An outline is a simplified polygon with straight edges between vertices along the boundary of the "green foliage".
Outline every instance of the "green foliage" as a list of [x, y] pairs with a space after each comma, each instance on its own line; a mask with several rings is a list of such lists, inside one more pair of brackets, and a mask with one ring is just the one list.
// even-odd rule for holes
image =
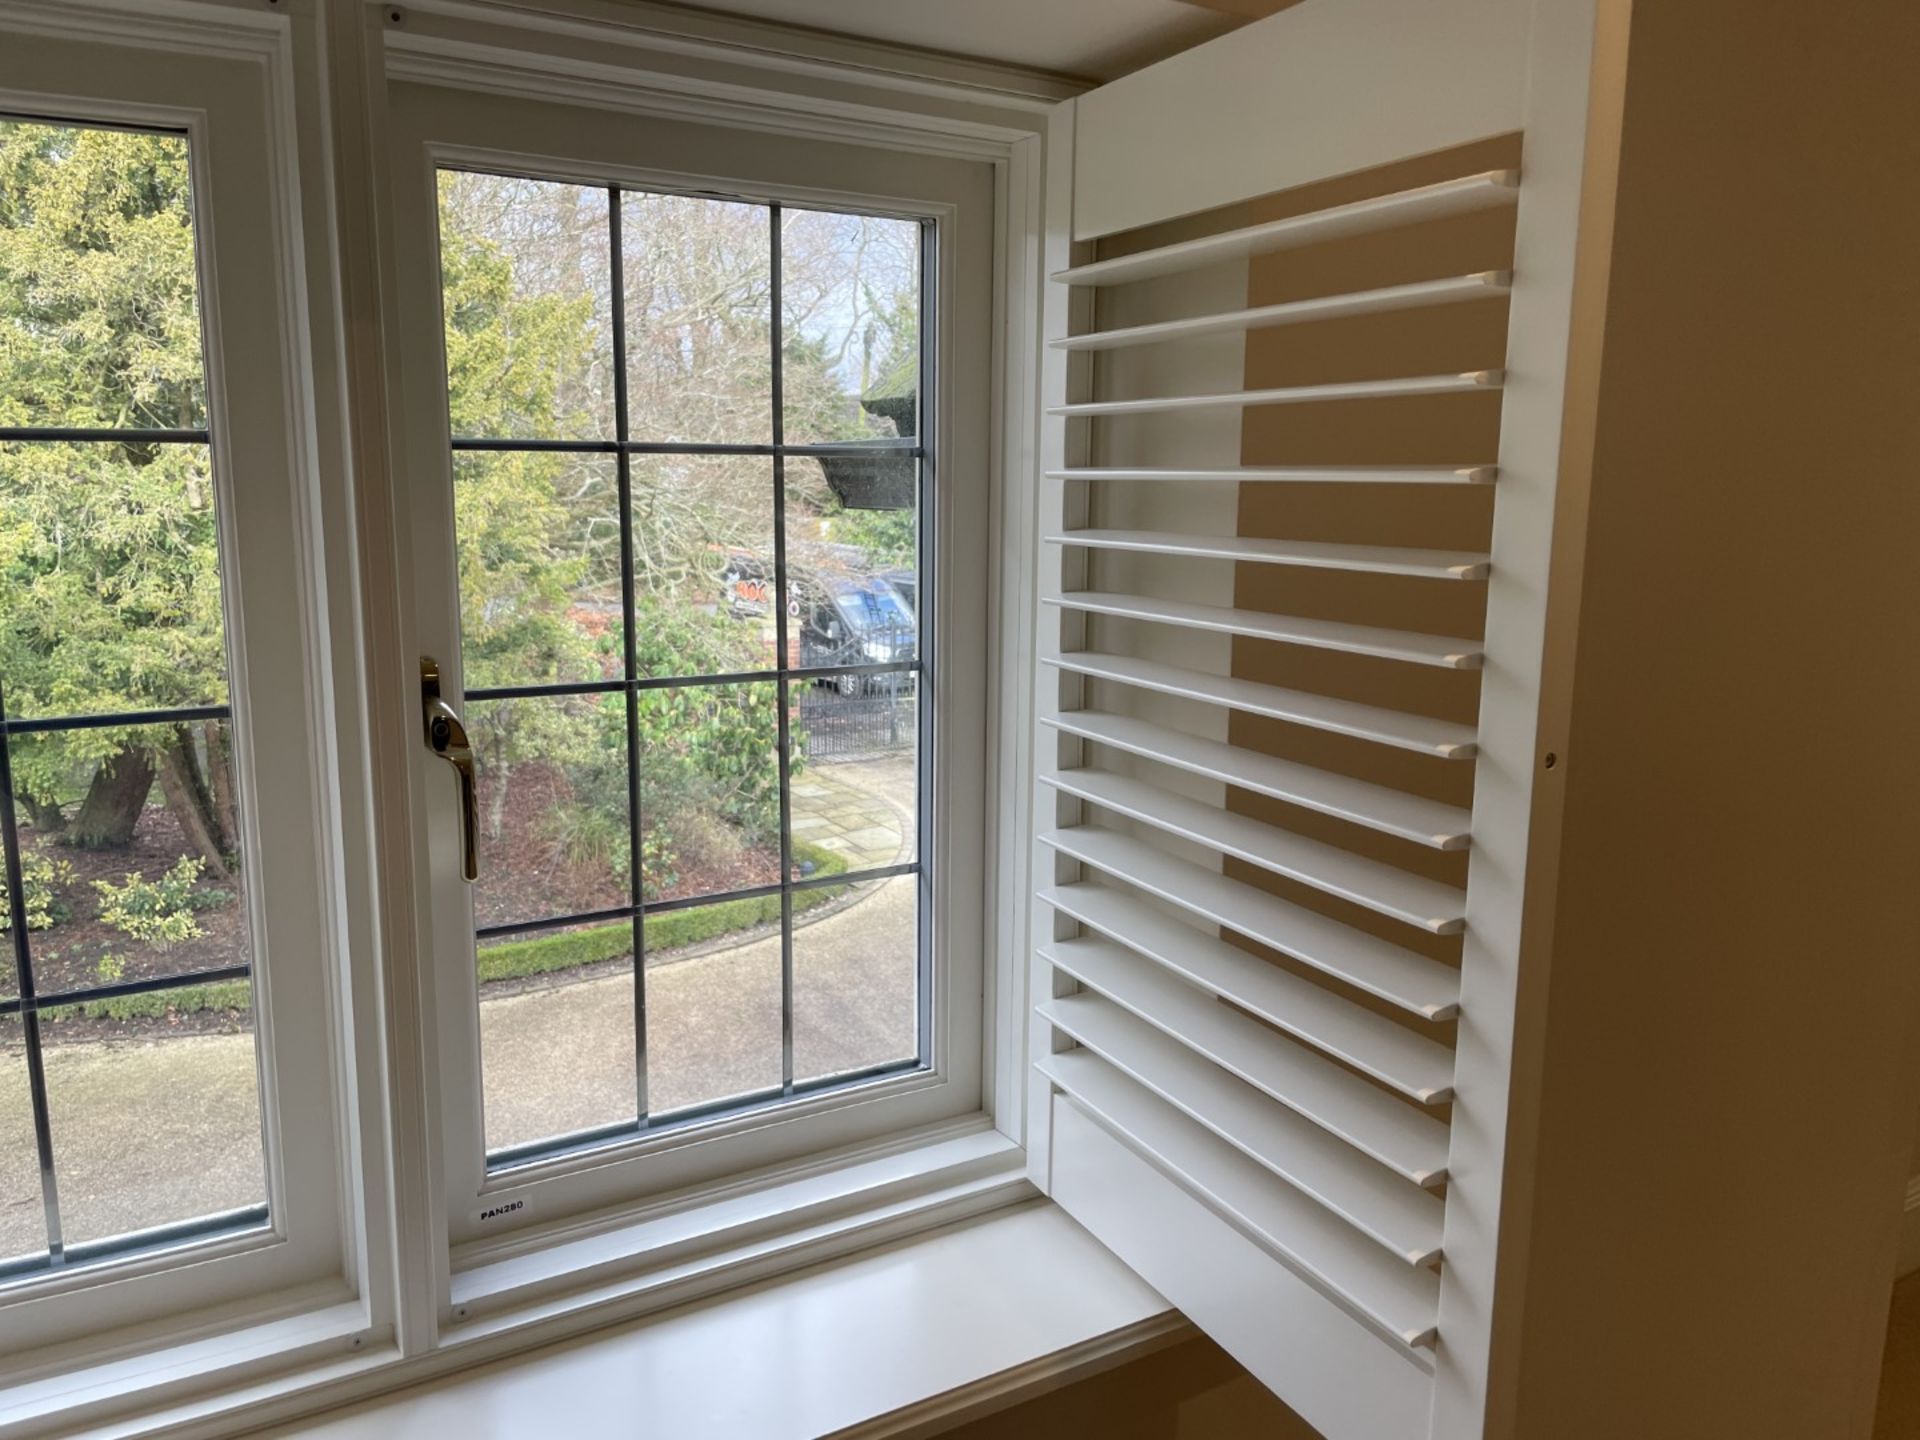
[[100, 920], [130, 936], [163, 951], [180, 942], [199, 937], [203, 932], [194, 914], [194, 890], [205, 863], [197, 857], [182, 857], [156, 881], [151, 881], [131, 872], [121, 884], [96, 879], [92, 884], [101, 897]]
[[854, 546], [866, 554], [873, 571], [912, 570], [917, 566], [917, 515], [911, 508], [877, 510], [836, 508], [826, 517], [823, 527], [826, 535], [835, 542]]
[[[624, 921], [484, 945], [478, 953], [479, 979], [484, 983], [573, 969], [631, 954], [633, 936], [630, 922]], [[726, 901], [658, 914], [646, 920], [649, 954], [670, 951], [754, 927], [778, 923], [782, 912], [778, 895]], [[813, 875], [841, 874], [847, 869], [846, 860], [830, 851], [795, 841], [795, 857], [813, 863]], [[845, 886], [819, 886], [794, 892], [792, 905], [797, 915], [844, 895]]]
[[[205, 424], [187, 146], [179, 137], [0, 121], [0, 424], [174, 428]], [[207, 450], [199, 445], [37, 444], [0, 445], [0, 665], [12, 713], [29, 715], [222, 702], [227, 699], [212, 478]], [[90, 770], [131, 743], [128, 730], [103, 729], [21, 738], [13, 763], [17, 787], [43, 802], [56, 803], [83, 788]]]
[[100, 999], [40, 1011], [42, 1022], [56, 1024], [80, 1018], [119, 1021], [163, 1018], [215, 1012], [243, 1015], [251, 1011], [251, 986], [246, 980], [216, 982]]
[[[69, 918], [70, 910], [59, 892], [74, 881], [74, 869], [68, 861], [25, 850], [21, 857], [27, 929], [31, 931], [45, 930]], [[0, 902], [0, 933], [9, 930], [12, 922], [11, 907]]]

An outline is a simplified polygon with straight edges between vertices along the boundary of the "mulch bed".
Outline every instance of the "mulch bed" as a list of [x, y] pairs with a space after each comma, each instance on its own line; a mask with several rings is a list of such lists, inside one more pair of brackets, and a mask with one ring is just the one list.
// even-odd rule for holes
[[[474, 888], [475, 920], [481, 926], [610, 909], [629, 904], [628, 882], [600, 859], [572, 863], [552, 833], [553, 817], [572, 801], [572, 789], [561, 768], [531, 761], [514, 766], [498, 814], [482, 795], [479, 865], [481, 878]], [[649, 900], [718, 893], [776, 883], [779, 877], [778, 853], [765, 847], [749, 847], [723, 857], [679, 857], [672, 885], [650, 889]]]
[[[155, 881], [190, 851], [171, 812], [156, 803], [144, 812], [126, 848], [90, 851], [65, 846], [37, 835], [24, 821], [19, 832], [23, 847], [72, 866], [72, 879], [57, 892], [68, 913], [49, 929], [29, 932], [37, 992], [44, 997], [109, 984], [99, 965], [107, 955], [121, 959], [112, 981], [134, 981], [237, 966], [251, 961], [240, 875], [224, 886], [203, 877], [200, 890], [229, 889], [235, 899], [194, 913], [203, 934], [162, 950], [101, 922], [95, 879], [122, 884], [131, 873]], [[482, 880], [474, 889], [476, 920], [479, 925], [619, 907], [628, 903], [628, 886], [603, 862], [572, 863], [550, 833], [550, 818], [572, 795], [560, 768], [525, 762], [514, 768], [497, 832], [491, 832], [483, 809], [480, 856]], [[236, 1033], [251, 1030], [251, 1016], [244, 1011], [208, 1010], [118, 1019], [83, 1015], [77, 1009], [64, 1011], [42, 1030], [48, 1043], [89, 1040], [142, 1040], [165, 1034]], [[779, 878], [778, 854], [757, 846], [714, 859], [680, 861], [673, 884], [649, 899], [715, 893], [769, 884]], [[0, 944], [0, 994], [15, 994], [9, 944]], [[0, 1051], [19, 1046], [18, 1020], [0, 1019]]]
[[47, 842], [23, 823], [19, 832], [24, 847], [71, 866], [74, 878], [57, 892], [70, 913], [49, 929], [29, 932], [36, 988], [43, 997], [105, 984], [98, 962], [106, 955], [120, 956], [122, 968], [115, 979], [131, 981], [248, 964], [250, 953], [238, 876], [225, 886], [203, 874], [200, 890], [225, 889], [236, 897], [220, 906], [194, 912], [202, 934], [163, 949], [131, 937], [99, 920], [100, 898], [92, 882], [98, 879], [122, 884], [131, 873], [154, 881], [190, 852], [172, 813], [157, 805], [143, 812], [128, 848], [90, 851]]

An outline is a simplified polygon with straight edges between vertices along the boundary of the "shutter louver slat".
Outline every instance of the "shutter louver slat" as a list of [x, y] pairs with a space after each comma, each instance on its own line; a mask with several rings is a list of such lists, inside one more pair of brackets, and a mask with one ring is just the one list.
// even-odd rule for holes
[[1276, 483], [1432, 485], [1476, 485], [1492, 483], [1497, 477], [1496, 465], [1463, 465], [1422, 467], [1339, 466], [1296, 467], [1239, 467], [1212, 469], [1188, 469], [1121, 467], [1082, 467], [1045, 471], [1048, 479], [1071, 481]]
[[1510, 278], [1506, 271], [1490, 271], [1452, 278], [1376, 289], [1062, 337], [1049, 342], [1053, 347], [1072, 352], [1103, 351], [1184, 339], [1489, 298], [1506, 293]]
[[1148, 1032], [1166, 1037], [1280, 1103], [1418, 1187], [1444, 1180], [1448, 1137], [1445, 1124], [1347, 1072], [1334, 1063], [1282, 1037], [1103, 939], [1084, 937], [1045, 946], [1049, 960], [1099, 995], [1082, 994], [1046, 1002], [1040, 1009], [1052, 1023], [1125, 1068], [1131, 1056], [1154, 1048]]
[[1196, 864], [1174, 857], [1135, 837], [1092, 825], [1045, 832], [1039, 839], [1056, 851], [1256, 942], [1279, 951], [1373, 995], [1429, 1019], [1446, 1019], [1458, 1012], [1459, 975], [1445, 965]]
[[1481, 642], [1339, 622], [1313, 619], [1112, 592], [1084, 590], [1044, 598], [1044, 602], [1071, 611], [1149, 621], [1450, 669], [1478, 669], [1482, 660]]
[[[1349, 1224], [1405, 1265], [1428, 1265], [1441, 1258], [1444, 1203], [1438, 1196], [1399, 1176], [1235, 1078], [1155, 1032], [1127, 1026], [1122, 1016], [1110, 1027], [1091, 1020], [1086, 1027], [1106, 1040], [1122, 1045], [1127, 1035], [1137, 1042], [1115, 1057], [1095, 1044], [1082, 1051], [1147, 1090]], [[1064, 1027], [1070, 1035], [1088, 1016], [1070, 1013]]]
[[1250, 562], [1446, 580], [1484, 579], [1489, 569], [1487, 557], [1403, 547], [1344, 545], [1234, 537], [1193, 536], [1139, 530], [1077, 529], [1046, 536], [1048, 544], [1083, 546], [1087, 548], [1246, 561]]
[[1423, 1104], [1443, 1103], [1452, 1093], [1452, 1054], [1446, 1047], [1334, 994], [1225, 941], [1197, 931], [1134, 896], [1109, 887], [1079, 882], [1040, 891], [1039, 899], [1088, 928], [1117, 941], [1186, 980], [1208, 990]]
[[1300, 763], [1279, 759], [1221, 742], [1193, 736], [1129, 716], [1077, 709], [1048, 718], [1047, 724], [1065, 733], [1252, 791], [1442, 851], [1462, 850], [1469, 842], [1470, 811]]
[[1456, 934], [1465, 926], [1465, 892], [1318, 841], [1159, 788], [1128, 776], [1092, 768], [1075, 768], [1045, 778], [1047, 784], [1065, 793], [1437, 935]]
[[1410, 1348], [1430, 1348], [1436, 1336], [1439, 1278], [1429, 1269], [1405, 1265], [1292, 1187], [1275, 1183], [1270, 1173], [1157, 1097], [1088, 1056], [1084, 1065], [1071, 1053], [1042, 1058], [1035, 1067], [1169, 1175], [1348, 1310], [1391, 1339]]
[[1196, 268], [1229, 259], [1244, 258], [1437, 218], [1515, 204], [1520, 180], [1516, 171], [1502, 169], [1184, 242], [1056, 271], [1050, 278], [1065, 285], [1094, 286], [1128, 283]]
[[1389, 379], [1326, 383], [1255, 390], [1079, 402], [1051, 408], [1049, 413], [1069, 417], [1132, 415], [1211, 408], [1314, 403], [1473, 392], [1496, 388], [1505, 382], [1501, 370], [1482, 370], [1452, 374], [1417, 376]]
[[1046, 657], [1045, 664], [1071, 673], [1256, 714], [1311, 728], [1449, 759], [1470, 759], [1478, 745], [1473, 728], [1422, 716], [1232, 677], [1211, 675], [1136, 657], [1088, 650]]

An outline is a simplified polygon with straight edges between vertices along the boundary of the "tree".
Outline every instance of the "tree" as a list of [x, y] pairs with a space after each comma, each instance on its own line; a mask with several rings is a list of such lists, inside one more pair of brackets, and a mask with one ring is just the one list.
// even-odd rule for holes
[[[187, 149], [178, 137], [0, 121], [0, 423], [100, 428], [195, 428], [205, 423]], [[224, 703], [227, 693], [212, 476], [204, 446], [138, 443], [33, 444], [0, 446], [0, 676], [11, 714], [86, 713]], [[25, 737], [15, 757], [16, 788], [34, 826], [85, 846], [126, 844], [157, 774], [182, 829], [215, 875], [226, 875], [232, 836], [230, 807], [223, 804], [224, 728], [115, 727]], [[84, 786], [84, 797], [70, 819], [60, 806]]]

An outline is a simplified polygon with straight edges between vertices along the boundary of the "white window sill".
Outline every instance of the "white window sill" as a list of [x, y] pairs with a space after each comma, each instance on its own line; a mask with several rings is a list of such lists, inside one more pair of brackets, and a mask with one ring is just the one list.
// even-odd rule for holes
[[273, 1434], [320, 1440], [460, 1435], [672, 1436], [679, 1440], [798, 1440], [804, 1437], [925, 1435], [1172, 1341], [1188, 1328], [1179, 1314], [1052, 1203], [1036, 1200], [676, 1309], [512, 1355], [355, 1404], [353, 1397], [388, 1385], [408, 1366], [367, 1353], [333, 1365], [318, 1389], [341, 1398], [317, 1416], [315, 1389], [270, 1384], [141, 1416], [101, 1432], [119, 1435], [233, 1433], [271, 1424]]
[[[798, 1435], [873, 1423], [889, 1435], [928, 1405], [936, 1417], [1009, 1399], [1181, 1327], [1166, 1303], [1056, 1208], [1033, 1199], [1019, 1148], [991, 1129], [947, 1130], [907, 1146], [792, 1172], [612, 1225], [519, 1236], [455, 1271], [451, 1308], [434, 1351], [403, 1358], [357, 1303], [284, 1311], [281, 1318], [224, 1329], [0, 1392], [0, 1437], [48, 1434], [78, 1421], [116, 1435], [227, 1434], [355, 1403], [412, 1383], [428, 1413], [418, 1433], [454, 1433], [446, 1405], [497, 1414], [496, 1382], [528, 1398], [529, 1415], [584, 1407], [570, 1425], [576, 1440], [656, 1416], [665, 1435], [713, 1437]], [[340, 1435], [409, 1433], [409, 1418]], [[548, 1433], [538, 1425], [483, 1433]]]
[[1132, 1348], [1170, 1337], [1184, 1327], [1164, 1301], [1048, 1201], [1037, 1202], [515, 1359], [497, 1362], [275, 1433], [323, 1440], [460, 1435], [672, 1436], [690, 1440], [777, 1440], [835, 1434], [894, 1434], [957, 1420]]

